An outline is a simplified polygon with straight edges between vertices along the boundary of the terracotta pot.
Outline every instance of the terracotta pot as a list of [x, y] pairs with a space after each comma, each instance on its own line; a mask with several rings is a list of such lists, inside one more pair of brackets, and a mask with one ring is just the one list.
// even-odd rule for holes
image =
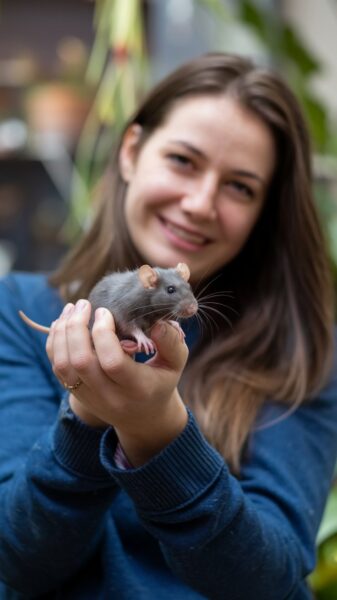
[[28, 93], [25, 102], [25, 110], [27, 123], [31, 134], [40, 136], [44, 135], [56, 134], [62, 138], [66, 143], [71, 145], [77, 140], [89, 110], [91, 102], [91, 98], [89, 93], [85, 94], [83, 90], [65, 83], [53, 82], [39, 85]]

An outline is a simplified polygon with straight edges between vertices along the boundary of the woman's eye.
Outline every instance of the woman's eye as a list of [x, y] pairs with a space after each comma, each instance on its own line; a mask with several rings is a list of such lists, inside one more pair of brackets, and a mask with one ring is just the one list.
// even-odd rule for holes
[[180, 154], [176, 153], [172, 153], [168, 155], [168, 157], [171, 161], [179, 166], [185, 167], [190, 166], [192, 166], [192, 162], [187, 156]]
[[241, 182], [237, 181], [233, 181], [229, 182], [229, 184], [235, 191], [239, 193], [240, 196], [250, 199], [254, 198], [255, 194], [254, 195], [254, 190], [249, 186]]

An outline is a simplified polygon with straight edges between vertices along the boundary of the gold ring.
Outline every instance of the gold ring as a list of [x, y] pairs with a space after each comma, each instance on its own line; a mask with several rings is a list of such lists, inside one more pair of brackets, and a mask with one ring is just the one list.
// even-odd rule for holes
[[79, 380], [73, 385], [69, 385], [65, 382], [63, 382], [64, 388], [70, 391], [72, 391], [78, 389], [81, 384], [82, 384], [82, 380], [81, 379], [77, 379]]

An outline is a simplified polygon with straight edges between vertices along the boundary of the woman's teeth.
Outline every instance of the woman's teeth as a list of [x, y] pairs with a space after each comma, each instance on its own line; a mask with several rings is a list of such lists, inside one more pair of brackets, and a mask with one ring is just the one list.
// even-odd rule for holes
[[207, 239], [201, 235], [189, 232], [173, 224], [166, 221], [166, 227], [175, 234], [179, 237], [189, 242], [200, 245], [204, 245], [207, 241]]

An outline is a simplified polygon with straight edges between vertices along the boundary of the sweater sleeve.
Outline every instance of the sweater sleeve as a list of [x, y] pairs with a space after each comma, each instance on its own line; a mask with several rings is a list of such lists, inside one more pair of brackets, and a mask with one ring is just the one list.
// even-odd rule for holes
[[309, 592], [305, 590], [305, 578], [315, 565], [315, 539], [331, 481], [337, 452], [337, 382], [335, 377], [319, 397], [287, 416], [281, 414], [287, 409], [271, 405], [262, 417], [264, 421], [252, 436], [249, 459], [244, 465], [241, 480], [232, 477], [222, 457], [206, 442], [190, 412], [188, 426], [176, 440], [140, 469], [120, 470], [114, 465], [107, 432], [102, 441], [102, 462], [113, 477], [132, 498], [144, 526], [158, 539], [167, 562], [174, 573], [186, 583], [208, 598], [216, 600], [226, 597], [236, 600], [244, 598], [258, 598], [262, 600], [309, 597]]
[[[44, 349], [45, 335], [29, 330], [17, 315], [17, 308], [25, 309], [34, 319], [39, 320], [27, 304], [27, 298], [35, 291], [10, 277], [0, 283], [0, 579], [12, 588], [30, 597], [49, 592], [59, 586], [81, 568], [95, 551], [104, 530], [106, 515], [117, 487], [100, 463], [99, 450], [103, 431], [84, 426], [69, 409], [66, 395], [52, 373]], [[53, 303], [49, 293], [40, 291], [46, 302]]]

